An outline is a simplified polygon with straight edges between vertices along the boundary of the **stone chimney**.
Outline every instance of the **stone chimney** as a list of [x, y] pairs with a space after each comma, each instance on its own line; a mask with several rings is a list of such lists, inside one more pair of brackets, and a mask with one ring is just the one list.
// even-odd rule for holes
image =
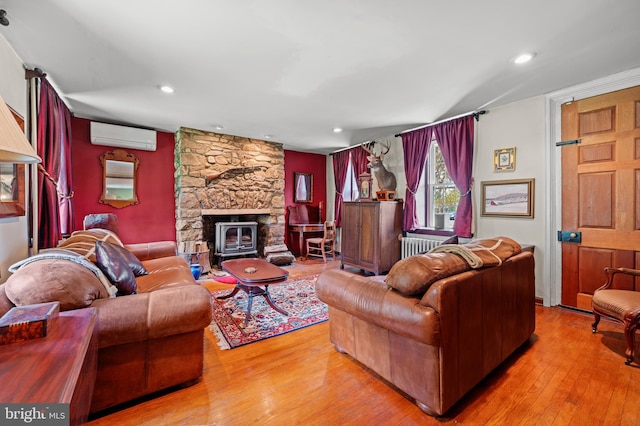
[[259, 222], [259, 249], [265, 246], [284, 243], [285, 223], [284, 188], [284, 150], [282, 144], [185, 128], [180, 128], [176, 135], [175, 170], [176, 223], [178, 247], [183, 243], [207, 241], [212, 252], [213, 235], [205, 235], [203, 230], [213, 228], [204, 224], [205, 218], [220, 216], [226, 219], [241, 220], [248, 217]]

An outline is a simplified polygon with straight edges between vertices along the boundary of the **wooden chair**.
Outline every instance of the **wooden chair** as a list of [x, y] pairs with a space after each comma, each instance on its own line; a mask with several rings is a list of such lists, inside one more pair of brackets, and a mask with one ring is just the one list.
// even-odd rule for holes
[[308, 238], [306, 241], [306, 253], [305, 260], [310, 256], [315, 256], [322, 257], [324, 262], [326, 263], [326, 257], [329, 253], [335, 260], [334, 244], [336, 235], [335, 223], [332, 221], [325, 221], [323, 228], [323, 237], [319, 238]]
[[630, 275], [634, 277], [640, 277], [640, 270], [625, 268], [605, 268], [605, 272], [607, 276], [607, 282], [595, 291], [592, 300], [592, 310], [596, 319], [592, 325], [592, 332], [596, 333], [598, 324], [602, 315], [603, 316], [610, 318], [623, 324], [627, 347], [625, 352], [626, 358], [625, 364], [628, 365], [635, 359], [635, 333], [640, 321], [640, 291], [615, 289], [611, 288], [613, 283], [614, 276], [619, 273]]

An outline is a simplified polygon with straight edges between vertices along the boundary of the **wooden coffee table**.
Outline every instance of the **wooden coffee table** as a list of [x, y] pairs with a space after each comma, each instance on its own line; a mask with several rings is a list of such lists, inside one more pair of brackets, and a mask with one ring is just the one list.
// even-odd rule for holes
[[[288, 276], [289, 272], [262, 259], [252, 258], [243, 258], [224, 261], [221, 264], [222, 269], [237, 279], [237, 284], [230, 294], [218, 297], [219, 300], [231, 298], [241, 290], [248, 294], [248, 302], [244, 325], [246, 329], [251, 314], [253, 296], [263, 296], [270, 307], [283, 315], [288, 316], [287, 312], [275, 305], [269, 293], [268, 288], [269, 285], [284, 281]], [[264, 285], [264, 289], [260, 287]]]

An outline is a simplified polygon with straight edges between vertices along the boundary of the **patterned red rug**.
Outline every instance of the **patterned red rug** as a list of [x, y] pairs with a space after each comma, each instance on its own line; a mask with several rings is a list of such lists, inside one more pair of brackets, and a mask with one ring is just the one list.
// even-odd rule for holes
[[248, 298], [245, 292], [239, 291], [233, 298], [220, 300], [215, 298], [231, 292], [233, 288], [212, 292], [213, 304], [213, 320], [210, 325], [210, 329], [218, 339], [218, 346], [222, 349], [230, 349], [286, 333], [328, 320], [327, 306], [317, 298], [315, 291], [315, 285], [318, 275], [314, 274], [310, 276], [288, 280], [282, 283], [269, 285], [269, 291], [275, 305], [288, 312], [289, 316], [282, 315], [270, 307], [262, 296], [257, 296], [253, 298], [251, 317], [245, 329], [244, 322]]

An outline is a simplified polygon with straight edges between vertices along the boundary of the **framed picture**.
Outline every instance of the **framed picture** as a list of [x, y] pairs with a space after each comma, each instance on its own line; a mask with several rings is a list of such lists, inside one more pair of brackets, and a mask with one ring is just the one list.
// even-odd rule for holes
[[358, 185], [359, 195], [358, 200], [372, 200], [372, 178], [370, 174], [365, 172], [361, 174], [358, 178]]
[[498, 149], [494, 150], [494, 171], [515, 171], [515, 159], [516, 147], [511, 148], [506, 148]]
[[313, 175], [310, 173], [306, 173], [294, 172], [294, 203], [313, 203]]
[[534, 179], [521, 179], [519, 180], [485, 181], [481, 182], [482, 209], [481, 216], [515, 217], [534, 218]]

